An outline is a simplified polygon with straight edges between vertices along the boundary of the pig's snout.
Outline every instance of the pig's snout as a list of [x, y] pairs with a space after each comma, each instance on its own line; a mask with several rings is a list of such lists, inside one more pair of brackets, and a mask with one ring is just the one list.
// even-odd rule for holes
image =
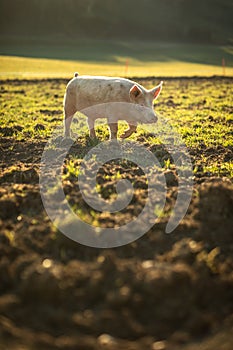
[[158, 118], [155, 112], [151, 111], [148, 115], [147, 122], [148, 124], [152, 123], [156, 123], [158, 120]]
[[[141, 107], [142, 114], [143, 118], [143, 122], [146, 123], [150, 124], [151, 123], [156, 123], [158, 119], [156, 112], [151, 108], [147, 107], [143, 107], [145, 106]], [[142, 119], [141, 120], [142, 122]]]
[[152, 123], [156, 123], [158, 120], [158, 118], [155, 112], [154, 114]]

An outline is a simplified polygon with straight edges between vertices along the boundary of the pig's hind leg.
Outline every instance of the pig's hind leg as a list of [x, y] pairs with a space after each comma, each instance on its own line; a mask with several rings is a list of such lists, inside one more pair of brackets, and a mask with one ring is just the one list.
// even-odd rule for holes
[[70, 104], [67, 97], [65, 97], [64, 106], [64, 123], [65, 133], [64, 131], [65, 137], [70, 137], [70, 129], [73, 117], [77, 110], [74, 106]]
[[70, 136], [70, 128], [73, 117], [73, 115], [69, 116], [68, 115], [66, 116], [65, 114], [65, 137], [69, 138]]
[[113, 123], [109, 122], [108, 124], [110, 131], [110, 140], [112, 140], [117, 139], [118, 125], [118, 123]]
[[89, 134], [90, 138], [96, 138], [96, 135], [94, 127], [95, 121], [95, 120], [89, 117], [87, 120], [88, 125], [89, 129]]
[[130, 137], [128, 136], [130, 136], [135, 132], [137, 131], [137, 125], [133, 124], [129, 124], [131, 123], [127, 124], [129, 125], [129, 128], [119, 137], [123, 139]]

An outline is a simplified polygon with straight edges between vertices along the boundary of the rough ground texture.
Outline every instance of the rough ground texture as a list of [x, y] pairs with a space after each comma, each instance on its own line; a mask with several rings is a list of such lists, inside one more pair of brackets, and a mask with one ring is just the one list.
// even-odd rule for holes
[[[80, 245], [68, 239], [54, 228], [43, 208], [39, 190], [39, 169], [41, 156], [48, 136], [43, 133], [47, 122], [33, 119], [33, 113], [44, 116], [54, 124], [62, 118], [59, 111], [64, 86], [64, 82], [55, 80], [48, 82], [28, 82], [22, 81], [2, 82], [1, 97], [8, 114], [12, 98], [23, 95], [29, 104], [31, 89], [37, 90], [37, 104], [28, 123], [33, 125], [33, 132], [21, 121], [17, 123], [6, 123], [1, 126], [0, 151], [0, 228], [0, 348], [6, 350], [30, 349], [95, 350], [99, 349], [172, 350], [230, 350], [233, 342], [233, 196], [232, 177], [226, 166], [217, 174], [208, 170], [212, 164], [226, 164], [232, 160], [232, 143], [213, 146], [200, 143], [199, 147], [189, 147], [195, 169], [193, 198], [186, 215], [173, 234], [165, 235], [164, 230], [176, 198], [177, 184], [177, 175], [174, 168], [165, 169], [168, 189], [165, 212], [147, 234], [131, 244], [113, 249], [96, 249]], [[101, 194], [107, 198], [113, 193], [115, 184], [111, 177], [117, 172], [126, 173], [125, 178], [133, 179], [136, 187], [134, 199], [125, 212], [110, 216], [101, 214], [94, 219], [104, 226], [115, 226], [122, 220], [138, 215], [147, 189], [145, 176], [134, 167], [106, 164], [101, 170], [97, 180], [102, 187]], [[82, 214], [88, 222], [92, 220], [89, 208], [82, 203], [77, 182], [66, 163], [64, 170], [64, 188], [71, 204], [77, 209], [83, 208]], [[138, 135], [138, 140], [151, 150], [160, 154], [161, 159], [167, 155], [160, 145], [146, 143], [147, 136]], [[71, 151], [78, 164], [86, 145], [77, 141]], [[39, 95], [57, 101], [46, 110], [46, 103], [40, 104]], [[178, 82], [188, 96], [189, 85], [196, 82], [183, 80]], [[165, 103], [171, 111], [175, 109], [173, 98], [168, 96]], [[228, 114], [231, 108], [228, 101], [223, 106]], [[220, 82], [207, 80], [205, 84], [210, 86]], [[26, 107], [21, 104], [21, 113], [27, 114]], [[216, 122], [207, 116], [206, 123]], [[189, 104], [188, 109], [196, 113], [194, 107]], [[228, 117], [226, 124], [231, 122]]]

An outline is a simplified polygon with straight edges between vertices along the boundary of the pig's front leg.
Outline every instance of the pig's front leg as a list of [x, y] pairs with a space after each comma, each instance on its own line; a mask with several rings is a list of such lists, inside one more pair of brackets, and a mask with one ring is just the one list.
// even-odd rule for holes
[[96, 138], [96, 135], [94, 127], [95, 121], [95, 120], [89, 117], [87, 121], [88, 123], [89, 130], [89, 134], [90, 138]]
[[124, 139], [127, 138], [133, 134], [133, 133], [137, 131], [137, 125], [133, 124], [128, 123], [130, 124], [128, 124], [129, 128], [119, 137]]
[[110, 140], [117, 139], [118, 125], [118, 123], [109, 123], [108, 126], [109, 124], [110, 134]]

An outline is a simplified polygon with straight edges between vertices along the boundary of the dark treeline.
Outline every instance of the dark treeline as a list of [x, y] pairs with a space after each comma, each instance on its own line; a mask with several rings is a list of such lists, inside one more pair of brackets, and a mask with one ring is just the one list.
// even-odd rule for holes
[[0, 0], [0, 26], [1, 34], [7, 35], [51, 36], [58, 35], [73, 38], [99, 38], [138, 39], [199, 42], [220, 43], [226, 42], [232, 38], [232, 32], [233, 4], [232, 0]]

